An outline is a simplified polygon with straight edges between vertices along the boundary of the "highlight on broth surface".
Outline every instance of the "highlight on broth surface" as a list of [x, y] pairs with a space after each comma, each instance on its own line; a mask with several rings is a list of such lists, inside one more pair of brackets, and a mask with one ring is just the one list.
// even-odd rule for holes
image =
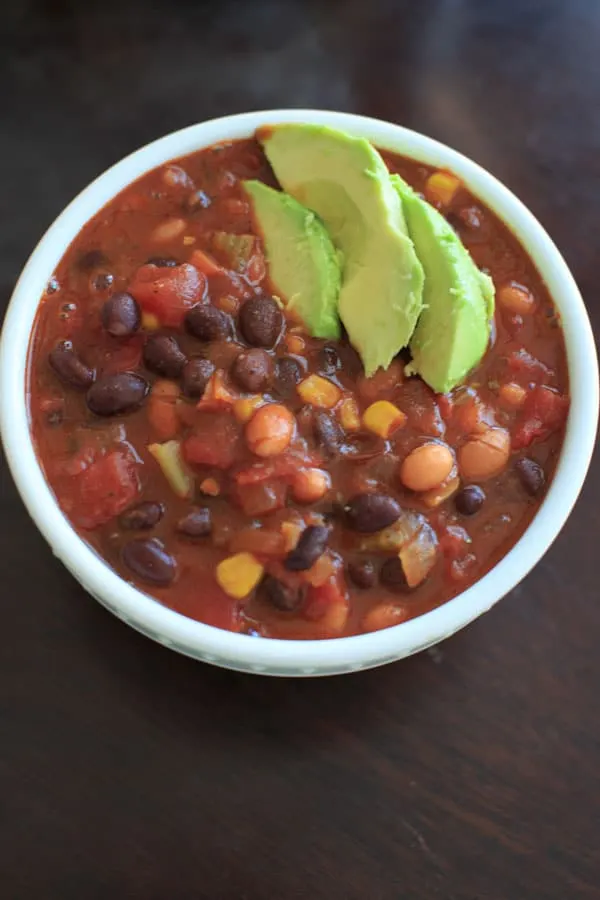
[[[304, 170], [286, 156], [287, 137], [274, 127], [249, 139], [207, 148], [153, 170], [125, 189], [87, 224], [64, 255], [41, 301], [30, 347], [29, 400], [33, 438], [48, 481], [72, 526], [119, 574], [176, 611], [208, 624], [261, 637], [332, 638], [390, 627], [445, 603], [482, 576], [516, 543], [538, 509], [556, 467], [569, 406], [564, 341], [552, 300], [534, 265], [509, 229], [453, 175], [326, 130], [294, 125]], [[332, 144], [342, 156], [325, 171], [322, 150]], [[375, 173], [365, 188], [360, 175], [363, 159], [372, 160]], [[360, 220], [349, 201], [361, 197]]]

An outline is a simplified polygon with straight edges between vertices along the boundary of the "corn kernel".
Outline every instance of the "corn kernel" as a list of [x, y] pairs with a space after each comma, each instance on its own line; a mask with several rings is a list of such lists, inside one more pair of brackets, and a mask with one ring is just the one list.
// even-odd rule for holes
[[219, 496], [221, 489], [219, 483], [215, 478], [210, 477], [205, 479], [199, 484], [200, 491], [204, 494], [208, 496]]
[[360, 429], [360, 414], [357, 402], [354, 398], [350, 397], [343, 400], [340, 406], [340, 421], [344, 429], [348, 432], [356, 431]]
[[382, 400], [373, 402], [366, 410], [363, 415], [363, 424], [365, 428], [376, 434], [380, 437], [386, 439], [397, 429], [405, 425], [407, 417], [402, 411], [389, 401]]
[[308, 404], [318, 407], [328, 409], [333, 408], [338, 402], [341, 396], [340, 389], [330, 381], [318, 375], [310, 375], [299, 384], [297, 390], [303, 401]]
[[143, 330], [148, 331], [154, 331], [160, 329], [160, 324], [159, 320], [156, 315], [152, 313], [144, 312], [142, 315], [141, 326]]
[[298, 355], [302, 355], [305, 349], [305, 342], [303, 338], [296, 334], [289, 334], [286, 338], [285, 342], [287, 351], [290, 353]]
[[460, 185], [459, 179], [454, 175], [448, 172], [442, 171], [437, 171], [428, 178], [425, 187], [425, 195], [427, 200], [444, 208], [448, 207], [451, 203]]
[[284, 551], [289, 552], [295, 548], [304, 529], [303, 525], [295, 521], [284, 521], [281, 526], [281, 533], [284, 539]]
[[195, 236], [191, 235], [185, 235], [183, 238], [183, 243], [186, 247], [187, 246], [193, 245], [196, 241], [196, 240]]
[[232, 598], [240, 600], [248, 596], [261, 579], [264, 572], [264, 568], [253, 555], [247, 552], [240, 552], [221, 561], [216, 567], [216, 579], [222, 590]]
[[235, 416], [239, 422], [244, 423], [248, 422], [256, 410], [265, 403], [264, 397], [261, 395], [252, 395], [254, 396], [244, 397], [233, 402], [233, 411]]

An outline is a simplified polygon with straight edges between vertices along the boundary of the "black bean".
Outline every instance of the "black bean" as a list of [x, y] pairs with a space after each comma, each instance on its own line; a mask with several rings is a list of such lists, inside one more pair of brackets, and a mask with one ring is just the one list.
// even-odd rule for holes
[[362, 589], [367, 589], [373, 587], [377, 581], [377, 573], [374, 564], [369, 560], [363, 560], [359, 561], [352, 561], [348, 563], [347, 568], [348, 575], [352, 582], [358, 587]]
[[121, 514], [119, 521], [122, 528], [128, 530], [145, 530], [153, 528], [159, 522], [163, 515], [164, 511], [164, 507], [162, 503], [151, 501], [143, 501]]
[[401, 561], [397, 555], [386, 560], [383, 564], [380, 571], [379, 577], [380, 583], [393, 592], [406, 593], [412, 591], [408, 585]]
[[163, 268], [170, 268], [179, 266], [179, 261], [177, 259], [170, 257], [164, 257], [154, 256], [149, 258], [146, 262], [147, 265], [152, 265], [156, 267]]
[[313, 432], [318, 445], [324, 449], [328, 455], [333, 456], [339, 454], [344, 443], [345, 437], [344, 432], [333, 414], [322, 410], [317, 410], [313, 416]]
[[302, 378], [306, 370], [306, 365], [303, 366], [299, 360], [290, 356], [286, 356], [279, 358], [276, 362], [274, 384], [276, 392], [283, 398], [291, 398], [296, 392], [296, 386]]
[[160, 586], [166, 586], [174, 580], [177, 568], [175, 559], [165, 550], [161, 542], [156, 538], [150, 539], [135, 539], [125, 544], [122, 550], [122, 559], [126, 566], [137, 576], [146, 582]]
[[483, 490], [478, 485], [469, 485], [462, 488], [455, 496], [454, 501], [457, 511], [461, 514], [467, 516], [473, 515], [479, 511], [485, 502], [486, 496]]
[[334, 375], [342, 366], [342, 362], [339, 354], [336, 348], [330, 344], [326, 344], [319, 349], [317, 356], [317, 366], [320, 373], [326, 376]]
[[108, 333], [116, 337], [123, 337], [131, 335], [139, 329], [141, 322], [141, 312], [136, 300], [129, 294], [125, 292], [117, 292], [104, 302], [101, 312], [101, 321], [103, 326]]
[[210, 360], [203, 358], [193, 358], [185, 366], [182, 373], [182, 386], [184, 394], [189, 397], [199, 397], [203, 395], [207, 385], [215, 370], [215, 366]]
[[102, 376], [89, 388], [86, 398], [88, 408], [95, 414], [101, 416], [109, 416], [121, 414], [132, 411], [142, 403], [148, 392], [150, 385], [140, 376], [130, 372], [121, 372]]
[[302, 533], [296, 547], [289, 552], [284, 562], [284, 567], [290, 571], [304, 571], [310, 568], [322, 554], [326, 547], [329, 536], [329, 529], [324, 526], [308, 526]]
[[143, 350], [143, 358], [145, 366], [151, 371], [168, 378], [179, 378], [187, 362], [187, 358], [181, 349], [175, 337], [158, 334], [153, 334], [146, 339]]
[[396, 522], [402, 513], [402, 509], [398, 502], [392, 497], [381, 493], [360, 493], [350, 499], [346, 506], [346, 517], [349, 527], [360, 533], [373, 533], [381, 530]]
[[188, 211], [193, 212], [208, 208], [211, 204], [211, 199], [203, 190], [198, 190], [191, 193], [187, 198], [184, 205]]
[[528, 494], [532, 496], [537, 496], [544, 488], [546, 479], [544, 471], [541, 465], [529, 458], [524, 457], [518, 460], [515, 464], [515, 468], [523, 487]]
[[94, 370], [87, 366], [80, 358], [74, 349], [70, 341], [62, 341], [49, 352], [49, 362], [56, 375], [67, 385], [80, 389], [88, 389], [94, 382]]
[[83, 253], [78, 257], [76, 264], [79, 269], [85, 272], [91, 272], [95, 269], [99, 268], [107, 263], [108, 259], [102, 251], [96, 248]]
[[201, 538], [209, 536], [212, 531], [212, 518], [210, 509], [205, 507], [194, 508], [178, 521], [177, 526], [177, 531], [185, 536], [193, 538]]
[[215, 341], [230, 337], [233, 331], [233, 323], [231, 317], [226, 313], [211, 305], [197, 304], [186, 315], [186, 325], [188, 329], [194, 336], [203, 341]]
[[257, 597], [262, 600], [281, 611], [290, 612], [298, 608], [302, 603], [304, 599], [304, 588], [294, 587], [285, 584], [270, 574], [266, 574], [261, 581], [257, 590]]
[[247, 343], [253, 346], [269, 348], [273, 347], [279, 338], [283, 325], [283, 315], [277, 303], [271, 297], [262, 296], [252, 298], [246, 301], [239, 312], [238, 321], [241, 334]]
[[245, 391], [259, 393], [266, 389], [270, 383], [273, 375], [273, 361], [265, 350], [258, 348], [254, 348], [240, 353], [233, 362], [231, 372], [234, 381]]

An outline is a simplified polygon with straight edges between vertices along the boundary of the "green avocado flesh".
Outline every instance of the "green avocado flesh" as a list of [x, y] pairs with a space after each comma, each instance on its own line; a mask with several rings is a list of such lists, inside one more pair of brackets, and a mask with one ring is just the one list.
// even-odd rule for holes
[[417, 195], [398, 175], [392, 175], [389, 179], [401, 199], [410, 235], [425, 273], [423, 296], [424, 307], [409, 345], [412, 355], [411, 372], [419, 374], [435, 392], [445, 393], [453, 389], [482, 358], [488, 346], [491, 322], [494, 312], [494, 288], [492, 280], [477, 268], [470, 255], [452, 228], [440, 213]]
[[340, 290], [341, 273], [338, 255], [327, 231], [314, 213], [286, 194], [275, 190], [258, 181], [245, 181], [244, 188], [252, 201], [255, 219], [263, 239], [270, 280], [275, 291], [289, 309], [294, 311], [315, 337], [333, 339], [340, 338], [340, 325], [338, 315], [338, 298]]
[[367, 140], [353, 137], [331, 128], [304, 124], [285, 124], [260, 130], [257, 136], [284, 191], [321, 218], [343, 260], [342, 281], [338, 304], [339, 314], [353, 345], [361, 356], [366, 374], [370, 375], [379, 367], [387, 368], [393, 358], [409, 341], [422, 308], [423, 270], [407, 231], [400, 198], [390, 181], [388, 170], [382, 158]]

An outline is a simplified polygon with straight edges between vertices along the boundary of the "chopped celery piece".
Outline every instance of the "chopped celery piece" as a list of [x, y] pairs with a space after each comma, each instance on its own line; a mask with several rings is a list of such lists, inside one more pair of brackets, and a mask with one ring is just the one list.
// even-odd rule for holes
[[237, 272], [243, 272], [253, 255], [256, 245], [256, 237], [251, 234], [236, 234], [220, 231], [214, 231], [210, 239], [211, 249], [217, 253], [228, 268]]
[[187, 469], [182, 457], [180, 442], [176, 440], [171, 440], [164, 443], [155, 443], [148, 446], [149, 451], [158, 463], [173, 492], [182, 499], [191, 496], [194, 484], [192, 476]]

